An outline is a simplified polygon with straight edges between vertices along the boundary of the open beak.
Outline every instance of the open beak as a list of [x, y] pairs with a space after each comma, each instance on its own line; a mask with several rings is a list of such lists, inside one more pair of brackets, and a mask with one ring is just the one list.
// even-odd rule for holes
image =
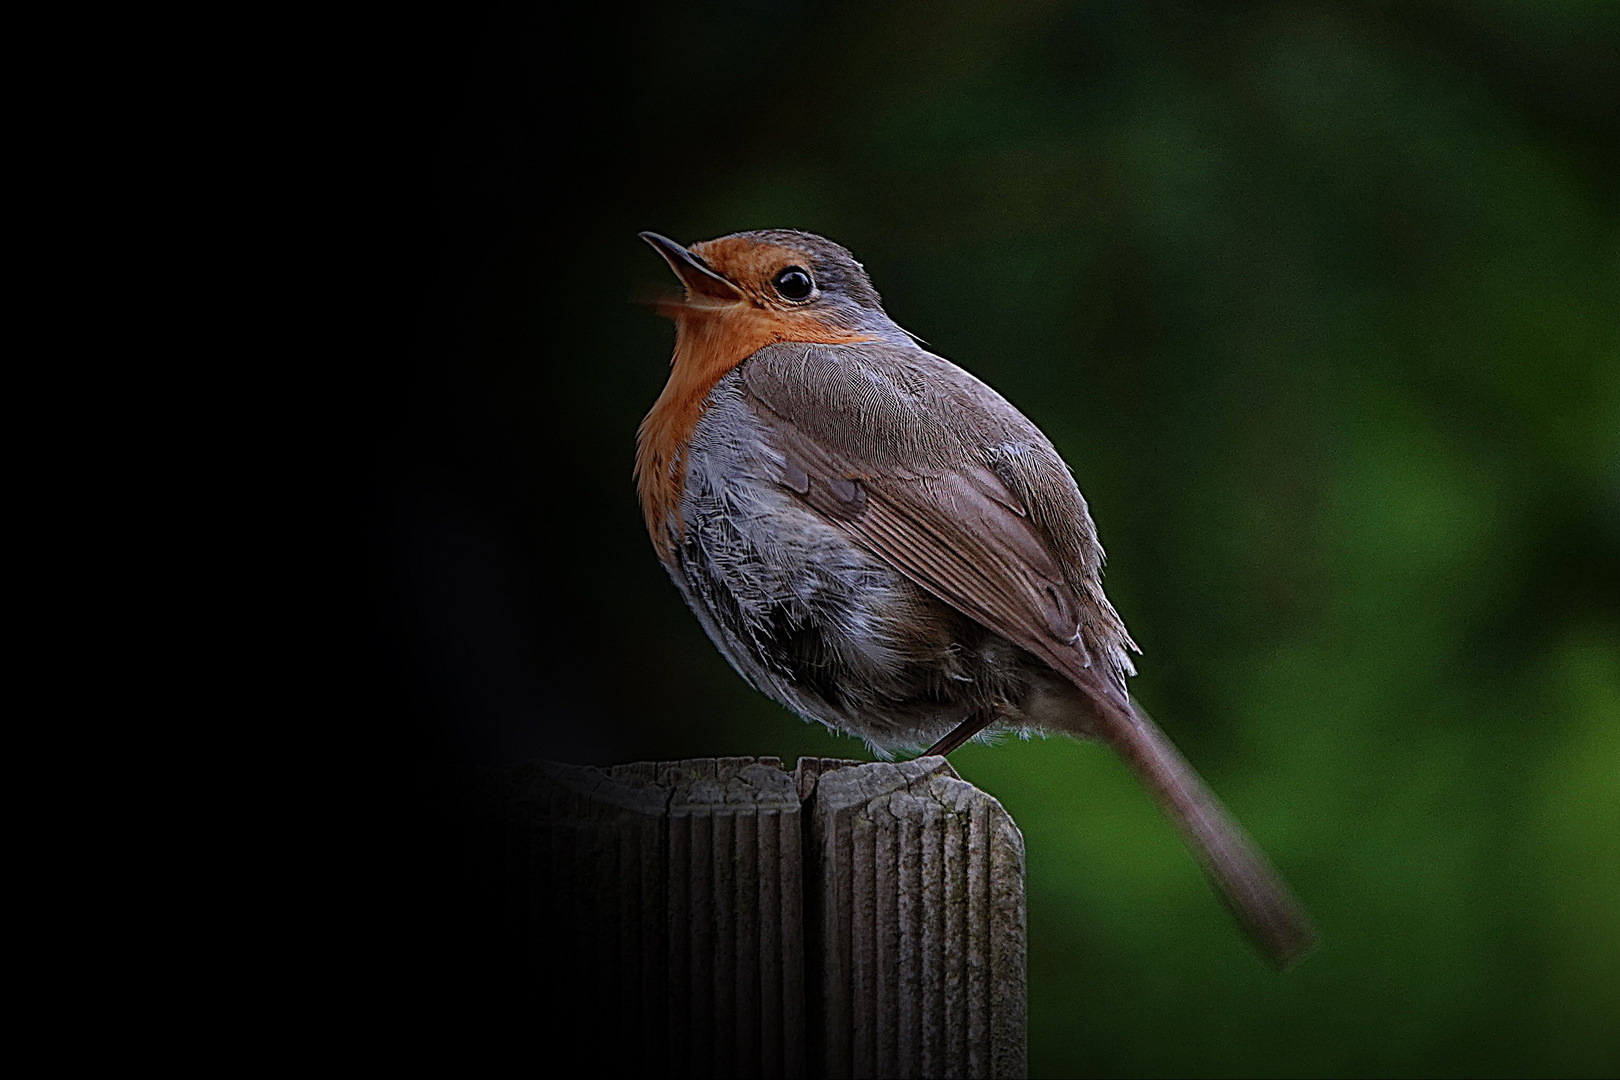
[[723, 302], [736, 302], [745, 298], [742, 291], [725, 278], [715, 272], [697, 255], [676, 242], [656, 233], [644, 231], [638, 234], [664, 257], [686, 288], [689, 298], [700, 296]]

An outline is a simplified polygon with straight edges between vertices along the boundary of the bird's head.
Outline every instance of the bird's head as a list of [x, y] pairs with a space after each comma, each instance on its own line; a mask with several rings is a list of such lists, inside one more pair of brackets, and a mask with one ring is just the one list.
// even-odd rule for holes
[[655, 233], [644, 232], [639, 235], [661, 253], [684, 285], [685, 297], [660, 300], [658, 309], [678, 321], [720, 320], [745, 337], [781, 341], [829, 342], [869, 340], [883, 336], [892, 325], [863, 267], [844, 247], [813, 234], [792, 230], [761, 230], [738, 233], [686, 246]]

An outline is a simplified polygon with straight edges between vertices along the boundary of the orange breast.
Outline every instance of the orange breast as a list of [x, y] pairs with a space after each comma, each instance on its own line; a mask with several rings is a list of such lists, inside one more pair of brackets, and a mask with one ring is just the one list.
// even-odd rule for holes
[[669, 381], [638, 429], [635, 476], [646, 525], [661, 560], [672, 563], [676, 538], [685, 530], [680, 508], [686, 469], [686, 450], [713, 388], [731, 370], [763, 347], [780, 342], [839, 344], [873, 340], [867, 336], [822, 323], [801, 312], [779, 313], [744, 305], [715, 308], [674, 305], [677, 337]]

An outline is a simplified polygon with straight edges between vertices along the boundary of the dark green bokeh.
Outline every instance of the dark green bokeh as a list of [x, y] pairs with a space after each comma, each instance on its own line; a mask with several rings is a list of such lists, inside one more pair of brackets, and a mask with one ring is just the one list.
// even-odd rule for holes
[[665, 270], [634, 234], [647, 227], [689, 242], [748, 227], [801, 227], [839, 239], [863, 259], [895, 319], [1000, 390], [1048, 433], [1075, 470], [1109, 550], [1108, 591], [1145, 651], [1133, 690], [1277, 861], [1320, 922], [1322, 947], [1295, 972], [1279, 978], [1248, 951], [1165, 821], [1106, 749], [1058, 739], [963, 749], [955, 766], [1011, 809], [1029, 844], [1031, 1064], [1035, 1075], [1602, 1075], [1620, 1070], [1620, 146], [1620, 36], [1613, 4], [1416, 6], [1106, 4], [877, 9], [741, 5], [556, 26], [546, 21], [476, 28], [444, 111], [451, 137], [434, 151], [451, 217], [437, 341], [394, 481], [412, 662], [452, 745], [484, 761], [538, 755], [596, 761], [743, 753], [867, 756], [861, 744], [803, 725], [741, 683], [705, 639], [650, 553], [629, 483], [634, 428], [662, 385], [672, 331], [624, 300]]

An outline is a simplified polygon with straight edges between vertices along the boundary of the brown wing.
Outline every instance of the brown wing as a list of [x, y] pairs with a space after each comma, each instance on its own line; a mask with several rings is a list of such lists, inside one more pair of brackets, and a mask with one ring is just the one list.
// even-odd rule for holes
[[[1082, 498], [1046, 438], [999, 396], [949, 363], [921, 352], [880, 345], [835, 347], [779, 346], [758, 354], [743, 367], [743, 378], [785, 456], [783, 482], [863, 545], [943, 601], [1036, 655], [1080, 685], [1126, 705], [1124, 648], [1134, 648], [1096, 581], [1101, 549], [1065, 551], [1054, 518], [1095, 547], [1095, 536]], [[1008, 468], [1007, 457], [1048, 457], [1047, 484], [1020, 482], [1032, 469]]]
[[790, 422], [776, 418], [773, 426], [789, 466], [803, 472], [805, 501], [933, 595], [1061, 669], [1092, 666], [1092, 655], [1083, 638], [1076, 597], [1056, 561], [1005, 485], [985, 466], [971, 465], [949, 472], [888, 475], [849, 455], [821, 444]]

